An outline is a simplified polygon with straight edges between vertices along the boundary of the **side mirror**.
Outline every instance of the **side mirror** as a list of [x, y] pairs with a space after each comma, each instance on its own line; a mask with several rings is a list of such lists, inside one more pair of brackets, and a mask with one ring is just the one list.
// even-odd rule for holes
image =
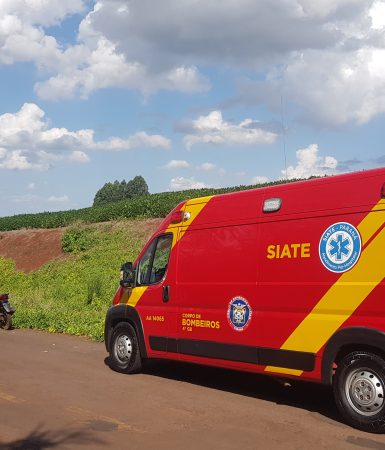
[[132, 262], [126, 262], [121, 266], [120, 277], [120, 285], [125, 288], [134, 287], [135, 281], [135, 271], [132, 266]]

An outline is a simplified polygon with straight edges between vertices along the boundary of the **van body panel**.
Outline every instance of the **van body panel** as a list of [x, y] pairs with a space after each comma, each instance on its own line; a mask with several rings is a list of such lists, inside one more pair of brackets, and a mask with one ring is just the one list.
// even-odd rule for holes
[[[160, 236], [172, 232], [172, 246], [165, 276], [155, 284], [135, 287], [123, 296], [120, 303], [136, 308], [141, 319], [147, 356], [176, 359], [248, 371], [302, 378], [314, 381], [328, 380], [339, 343], [346, 345], [346, 338], [335, 341], [335, 348], [330, 343], [343, 330], [362, 328], [385, 334], [385, 283], [385, 202], [384, 198], [385, 168], [364, 172], [317, 179], [191, 200], [181, 203], [163, 221], [134, 263], [136, 268], [152, 242]], [[281, 207], [273, 212], [264, 212], [264, 201], [275, 198], [281, 200]], [[357, 335], [357, 346], [362, 342], [361, 334], [348, 334], [353, 339]], [[179, 215], [182, 220], [172, 222]], [[164, 298], [166, 288], [168, 300]]]

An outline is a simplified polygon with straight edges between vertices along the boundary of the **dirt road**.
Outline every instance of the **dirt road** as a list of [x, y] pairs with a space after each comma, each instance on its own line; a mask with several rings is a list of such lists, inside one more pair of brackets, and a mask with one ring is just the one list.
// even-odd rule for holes
[[286, 449], [385, 449], [385, 436], [372, 435], [353, 430], [338, 421], [330, 391], [320, 386], [304, 384], [288, 387], [273, 379], [216, 369], [166, 362], [152, 363], [144, 374], [129, 376], [112, 372], [106, 364], [106, 354], [103, 344], [94, 343], [81, 338], [24, 330], [4, 331], [0, 330], [1, 354], [0, 399], [0, 450], [41, 449], [160, 449]]

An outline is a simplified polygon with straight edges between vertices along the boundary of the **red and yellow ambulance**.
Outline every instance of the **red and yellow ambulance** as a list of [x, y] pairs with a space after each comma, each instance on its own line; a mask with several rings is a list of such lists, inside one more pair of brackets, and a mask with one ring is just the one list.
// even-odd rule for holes
[[337, 405], [347, 423], [366, 431], [385, 432], [385, 169], [373, 170], [190, 200], [178, 205], [164, 220], [133, 264], [127, 263], [122, 267], [123, 279], [106, 317], [105, 341], [113, 369], [128, 373], [138, 372], [146, 358], [165, 358], [265, 374], [332, 384]]

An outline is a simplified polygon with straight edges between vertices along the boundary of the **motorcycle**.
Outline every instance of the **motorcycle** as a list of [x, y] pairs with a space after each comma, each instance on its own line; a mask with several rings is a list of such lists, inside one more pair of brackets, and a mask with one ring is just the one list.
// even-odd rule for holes
[[12, 316], [16, 310], [15, 308], [10, 305], [9, 300], [10, 297], [9, 294], [0, 294], [0, 328], [2, 328], [6, 330], [8, 330], [12, 328]]

